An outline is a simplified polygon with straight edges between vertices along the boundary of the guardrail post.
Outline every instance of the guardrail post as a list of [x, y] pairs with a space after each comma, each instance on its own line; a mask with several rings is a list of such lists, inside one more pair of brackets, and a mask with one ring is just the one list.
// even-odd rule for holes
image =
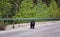
[[14, 30], [15, 26], [14, 25], [15, 21], [13, 19], [13, 25], [12, 27]]

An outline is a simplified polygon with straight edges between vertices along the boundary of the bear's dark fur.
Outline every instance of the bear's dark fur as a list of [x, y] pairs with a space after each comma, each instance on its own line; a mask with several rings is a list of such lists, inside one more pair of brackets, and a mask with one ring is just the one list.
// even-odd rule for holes
[[33, 20], [32, 19], [30, 26], [31, 29], [34, 29], [35, 25], [35, 21]]

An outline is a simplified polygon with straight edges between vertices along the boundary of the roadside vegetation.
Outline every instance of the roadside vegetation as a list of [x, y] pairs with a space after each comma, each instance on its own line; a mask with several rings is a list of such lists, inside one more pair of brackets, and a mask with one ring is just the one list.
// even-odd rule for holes
[[[49, 5], [44, 2], [41, 1], [43, 0], [36, 0], [38, 1], [34, 0], [36, 1], [30, 0], [0, 0], [0, 18], [60, 18], [60, 9], [58, 5], [55, 0], [51, 0], [50, 4]], [[6, 20], [2, 21], [0, 21], [0, 28], [3, 26], [6, 26], [8, 24], [12, 24], [13, 20], [8, 21]], [[25, 20], [24, 21], [20, 20], [18, 20], [13, 22], [17, 23], [18, 21], [18, 23], [23, 22], [29, 22]], [[38, 19], [38, 21], [39, 21], [39, 20]], [[1, 24], [1, 22], [2, 22], [2, 23]], [[4, 25], [4, 23], [5, 23], [5, 24]], [[3, 27], [3, 28], [4, 28], [5, 27]]]

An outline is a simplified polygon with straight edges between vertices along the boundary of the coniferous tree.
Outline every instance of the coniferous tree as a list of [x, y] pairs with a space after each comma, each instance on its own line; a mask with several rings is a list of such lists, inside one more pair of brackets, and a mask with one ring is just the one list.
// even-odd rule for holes
[[31, 0], [23, 0], [20, 7], [19, 11], [16, 15], [16, 16], [13, 17], [25, 18], [29, 18], [32, 17], [34, 13], [32, 9], [33, 9], [33, 1]]

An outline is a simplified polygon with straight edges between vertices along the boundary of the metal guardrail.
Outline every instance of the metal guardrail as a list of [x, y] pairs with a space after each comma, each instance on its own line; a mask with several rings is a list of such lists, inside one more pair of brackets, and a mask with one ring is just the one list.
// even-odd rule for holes
[[60, 18], [0, 18], [0, 20], [60, 20]]

